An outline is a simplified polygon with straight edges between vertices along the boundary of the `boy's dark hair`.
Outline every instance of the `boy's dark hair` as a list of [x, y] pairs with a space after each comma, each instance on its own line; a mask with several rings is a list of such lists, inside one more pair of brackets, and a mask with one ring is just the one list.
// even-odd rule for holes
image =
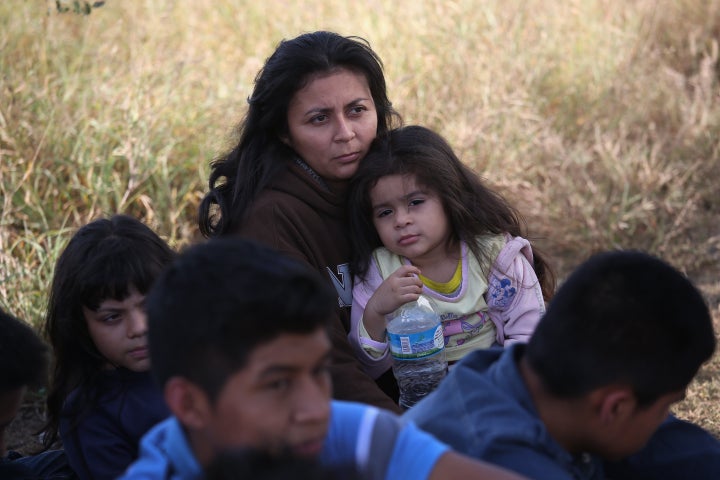
[[285, 333], [301, 334], [310, 333], [326, 325], [335, 307], [336, 296], [318, 273], [301, 263], [286, 257], [276, 251], [247, 240], [236, 238], [217, 238], [185, 250], [156, 282], [146, 300], [149, 328], [151, 371], [161, 386], [172, 376], [181, 376], [200, 386], [213, 401], [229, 377], [244, 366], [248, 357], [255, 348]]
[[[445, 139], [439, 134], [423, 126], [411, 125], [392, 130], [386, 139], [378, 138], [353, 177], [348, 200], [350, 235], [353, 251], [352, 272], [362, 278], [366, 275], [372, 251], [382, 244], [374, 226], [370, 192], [380, 178], [391, 175], [414, 175], [417, 183], [436, 192], [442, 202], [444, 210], [452, 229], [451, 234], [455, 241], [464, 240], [477, 258], [492, 262], [473, 240], [479, 235], [508, 233], [514, 236], [526, 236], [524, 220], [520, 214], [503, 196], [486, 186], [482, 178], [461, 162]], [[540, 252], [534, 247], [534, 268], [546, 299], [551, 298], [555, 285], [554, 274]]]
[[250, 204], [281, 168], [296, 156], [295, 152], [280, 139], [288, 134], [287, 115], [289, 104], [295, 94], [317, 76], [330, 73], [342, 67], [365, 77], [376, 108], [378, 136], [384, 136], [395, 122], [402, 122], [388, 98], [381, 60], [365, 39], [353, 36], [345, 37], [333, 32], [317, 31], [281, 41], [256, 76], [254, 89], [248, 100], [248, 112], [239, 127], [240, 140], [233, 149], [213, 162], [209, 183], [209, 191], [200, 205], [199, 229], [206, 236], [215, 236], [230, 232], [237, 228]]
[[528, 344], [526, 357], [533, 371], [538, 375], [550, 393], [565, 398], [581, 396], [597, 388], [614, 383], [626, 384], [632, 388], [640, 405], [649, 405], [662, 395], [686, 388], [702, 364], [712, 356], [716, 342], [710, 313], [700, 293], [686, 277], [662, 260], [638, 251], [614, 251], [596, 255], [580, 266], [558, 290]]
[[97, 219], [79, 228], [60, 255], [55, 266], [43, 331], [52, 346], [55, 360], [47, 401], [48, 419], [44, 444], [49, 446], [57, 439], [60, 415], [65, 398], [76, 388], [82, 388], [75, 403], [77, 411], [72, 413], [76, 417], [96, 400], [91, 387], [101, 375], [108, 361], [98, 350], [91, 338], [83, 312], [83, 307], [96, 311], [102, 302], [108, 299], [123, 300], [129, 296], [131, 285], [144, 295], [162, 270], [174, 257], [174, 252], [152, 229], [137, 219], [126, 215], [115, 215], [109, 218]]
[[46, 380], [48, 360], [48, 348], [35, 331], [27, 324], [6, 312], [0, 309], [0, 394], [16, 390], [25, 387], [37, 387], [43, 385]]
[[332, 468], [321, 464], [317, 459], [299, 458], [288, 452], [281, 454], [272, 454], [266, 451], [247, 449], [249, 450], [231, 450], [220, 452], [207, 468], [205, 474], [205, 480], [233, 480], [242, 479], [265, 480], [351, 480], [360, 478], [353, 468]]

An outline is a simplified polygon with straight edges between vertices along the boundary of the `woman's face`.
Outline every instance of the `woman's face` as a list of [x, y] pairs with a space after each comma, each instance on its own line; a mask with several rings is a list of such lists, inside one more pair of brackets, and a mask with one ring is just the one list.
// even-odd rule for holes
[[315, 77], [294, 95], [290, 102], [287, 115], [288, 125], [288, 136], [282, 140], [289, 146], [319, 175], [327, 181], [333, 182], [348, 180], [354, 175], [360, 162], [367, 153], [371, 143], [377, 132], [377, 114], [374, 102], [365, 75], [341, 68]]

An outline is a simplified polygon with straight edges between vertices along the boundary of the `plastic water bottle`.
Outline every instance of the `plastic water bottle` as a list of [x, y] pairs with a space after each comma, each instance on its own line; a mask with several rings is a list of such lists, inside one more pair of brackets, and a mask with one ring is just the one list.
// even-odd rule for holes
[[404, 409], [409, 409], [425, 396], [434, 390], [447, 373], [447, 363], [445, 351], [443, 330], [435, 304], [430, 298], [421, 295], [417, 301], [407, 303], [387, 316], [387, 332], [390, 351], [393, 358], [393, 372], [398, 382], [400, 393], [399, 405]]

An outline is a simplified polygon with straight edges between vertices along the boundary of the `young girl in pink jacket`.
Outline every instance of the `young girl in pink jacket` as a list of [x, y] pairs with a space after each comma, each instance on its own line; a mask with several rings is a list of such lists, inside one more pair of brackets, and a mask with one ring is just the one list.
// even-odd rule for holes
[[447, 142], [438, 134], [424, 127], [409, 126], [393, 130], [385, 141], [379, 142], [363, 161], [352, 181], [349, 202], [351, 235], [355, 256], [352, 268], [355, 277], [349, 339], [368, 374], [376, 378], [392, 366], [386, 338], [386, 315], [423, 294], [432, 298], [438, 307], [443, 327], [447, 359], [451, 365], [472, 350], [527, 341], [545, 310], [545, 304], [554, 290], [554, 276], [549, 266], [524, 237], [524, 224], [519, 214], [502, 196], [488, 188], [479, 177], [461, 162]]

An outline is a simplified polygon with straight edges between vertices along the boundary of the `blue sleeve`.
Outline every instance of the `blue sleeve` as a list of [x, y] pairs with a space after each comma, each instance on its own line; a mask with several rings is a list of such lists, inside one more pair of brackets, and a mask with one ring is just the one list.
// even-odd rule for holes
[[374, 480], [408, 478], [421, 480], [427, 478], [441, 455], [447, 451], [449, 447], [419, 429], [413, 424], [405, 424], [393, 413], [365, 405], [349, 402], [333, 401], [330, 426], [321, 457], [324, 464], [336, 467], [353, 468], [363, 479]]
[[405, 423], [396, 440], [385, 478], [389, 480], [394, 480], [402, 478], [417, 479], [427, 479], [441, 456], [448, 451], [449, 447], [428, 433], [421, 430], [413, 423]]
[[363, 418], [369, 408], [358, 404], [348, 402], [332, 401], [331, 406], [331, 415], [330, 424], [321, 456], [321, 462], [334, 466], [357, 466], [355, 451], [359, 438], [360, 427], [363, 422]]
[[697, 425], [670, 416], [663, 423], [640, 452], [620, 462], [608, 462], [605, 466], [607, 477], [616, 480], [642, 480], [660, 478], [667, 480], [715, 480], [720, 479], [720, 441]]

